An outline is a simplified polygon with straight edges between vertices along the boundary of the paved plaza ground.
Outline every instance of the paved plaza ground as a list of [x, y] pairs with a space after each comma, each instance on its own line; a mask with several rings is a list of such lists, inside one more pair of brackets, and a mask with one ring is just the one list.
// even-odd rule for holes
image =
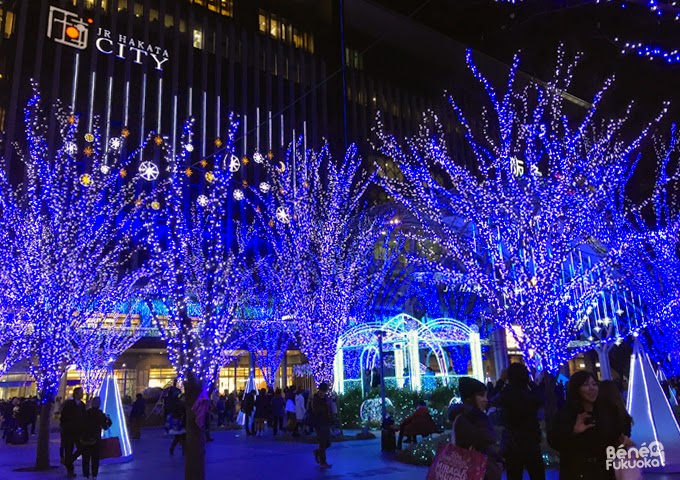
[[[326, 471], [320, 469], [314, 462], [311, 452], [313, 448], [311, 444], [276, 441], [271, 435], [259, 438], [245, 437], [241, 431], [213, 431], [215, 441], [207, 445], [207, 480], [235, 479], [310, 480], [361, 479], [392, 480], [425, 480], [427, 468], [402, 464], [394, 460], [392, 454], [381, 454], [379, 439], [364, 441], [348, 441], [334, 444], [328, 453], [329, 461], [334, 466]], [[149, 428], [144, 430], [142, 439], [133, 442], [134, 460], [126, 464], [104, 465], [98, 478], [105, 480], [184, 480], [182, 455], [177, 451], [174, 457], [169, 457], [168, 450], [171, 439], [164, 436], [161, 428]], [[32, 473], [14, 472], [15, 468], [33, 465], [35, 450], [35, 436], [28, 445], [18, 446], [0, 445], [0, 480], [48, 480], [65, 478], [65, 472], [62, 466], [50, 472]], [[51, 453], [54, 465], [58, 465], [58, 436], [52, 438]], [[548, 480], [557, 480], [558, 474], [554, 471], [549, 471]], [[645, 477], [655, 480], [668, 480], [679, 477]], [[77, 467], [78, 478], [82, 478], [79, 461]]]

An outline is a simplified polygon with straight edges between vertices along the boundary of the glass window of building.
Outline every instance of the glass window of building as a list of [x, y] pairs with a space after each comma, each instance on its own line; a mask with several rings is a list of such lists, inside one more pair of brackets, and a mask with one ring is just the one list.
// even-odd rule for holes
[[357, 50], [350, 48], [345, 48], [345, 62], [347, 66], [353, 69], [358, 70], [363, 70], [364, 64], [363, 54]]
[[201, 30], [199, 29], [194, 29], [193, 32], [193, 47], [195, 48], [202, 49], [203, 47], [203, 35]]
[[276, 39], [292, 45], [296, 48], [301, 48], [311, 53], [314, 53], [314, 42], [312, 33], [304, 32], [294, 27], [286, 20], [271, 13], [264, 10], [259, 10], [259, 31], [264, 34]]
[[234, 4], [234, 0], [190, 0], [190, 3], [208, 8], [208, 10], [218, 13], [225, 16], [233, 17]]
[[171, 385], [177, 376], [177, 375], [173, 367], [152, 367], [149, 371], [149, 375], [148, 388], [164, 388], [169, 385]]
[[10, 38], [14, 32], [15, 26], [15, 14], [10, 11], [4, 12], [0, 9], [0, 18], [4, 23], [2, 30], [5, 38]]

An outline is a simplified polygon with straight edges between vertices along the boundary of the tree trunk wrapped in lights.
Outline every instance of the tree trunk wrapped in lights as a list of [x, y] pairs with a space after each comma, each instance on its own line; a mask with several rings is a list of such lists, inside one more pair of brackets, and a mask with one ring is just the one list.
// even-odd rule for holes
[[[626, 117], [609, 119], [600, 117], [599, 108], [610, 81], [596, 94], [590, 107], [577, 116], [567, 113], [578, 107], [569, 104], [569, 87], [578, 58], [572, 63], [565, 62], [560, 50], [554, 78], [546, 84], [519, 84], [517, 57], [513, 62], [503, 94], [495, 89], [476, 67], [469, 51], [467, 57], [469, 69], [481, 85], [488, 103], [474, 113], [464, 111], [451, 96], [450, 100], [464, 134], [470, 159], [455, 161], [449, 153], [443, 127], [435, 114], [426, 114], [418, 135], [402, 144], [386, 132], [380, 120], [375, 130], [380, 151], [399, 165], [404, 178], [390, 177], [381, 171], [380, 182], [386, 190], [420, 220], [426, 240], [435, 239], [455, 266], [432, 265], [443, 277], [467, 284], [488, 302], [490, 313], [497, 325], [508, 328], [516, 325], [522, 328], [517, 340], [528, 363], [554, 372], [568, 359], [592, 345], [570, 345], [590, 315], [600, 295], [618, 283], [613, 269], [628, 243], [602, 244], [599, 233], [606, 237], [611, 200], [622, 194], [635, 166], [638, 146], [658, 117], [628, 141], [624, 139], [631, 129]], [[475, 116], [474, 124], [467, 120]]]
[[339, 336], [352, 322], [365, 320], [370, 314], [372, 302], [397, 254], [391, 234], [393, 226], [389, 223], [393, 214], [375, 213], [368, 209], [363, 198], [371, 178], [363, 169], [355, 147], [350, 147], [341, 165], [336, 165], [331, 158], [327, 146], [317, 152], [305, 151], [297, 144], [289, 149], [286, 162], [270, 162], [268, 170], [271, 178], [251, 188], [252, 196], [251, 202], [263, 237], [271, 244], [274, 265], [281, 282], [284, 310], [292, 317], [301, 350], [308, 359], [316, 381], [332, 384], [335, 355]]
[[145, 273], [141, 270], [129, 273], [130, 263], [135, 251], [129, 230], [136, 209], [134, 191], [138, 176], [125, 180], [129, 163], [140, 151], [125, 152], [126, 130], [104, 145], [96, 127], [90, 132], [83, 132], [77, 116], [64, 112], [57, 104], [56, 119], [61, 136], [59, 145], [49, 145], [48, 123], [41, 109], [40, 97], [35, 88], [25, 112], [27, 148], [19, 152], [25, 168], [25, 181], [19, 185], [12, 184], [6, 174], [6, 165], [0, 167], [0, 242], [4, 247], [0, 253], [0, 294], [4, 323], [9, 323], [15, 335], [11, 340], [13, 352], [21, 351], [36, 381], [41, 403], [41, 416], [35, 469], [49, 469], [49, 435], [50, 409], [63, 374], [72, 357], [71, 346], [84, 347], [76, 333], [85, 325], [86, 319], [105, 314], [101, 306], [112, 304], [122, 285], [132, 285]]

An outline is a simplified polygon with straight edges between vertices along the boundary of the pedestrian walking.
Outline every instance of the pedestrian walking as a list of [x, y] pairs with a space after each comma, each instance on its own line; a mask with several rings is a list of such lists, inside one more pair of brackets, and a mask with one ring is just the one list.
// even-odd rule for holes
[[508, 480], [522, 480], [524, 469], [528, 472], [530, 480], [545, 480], [545, 470], [541, 448], [541, 440], [542, 436], [537, 414], [544, 403], [539, 387], [530, 382], [529, 372], [525, 365], [518, 363], [513, 363], [507, 369], [507, 382], [499, 393], [491, 401], [492, 405], [500, 409], [502, 422], [504, 427], [501, 445]]
[[449, 418], [453, 423], [452, 437], [455, 436], [455, 444], [464, 449], [473, 449], [482, 453], [487, 456], [487, 462], [485, 480], [501, 480], [503, 468], [502, 459], [498, 450], [495, 430], [489, 418], [485, 413], [488, 405], [487, 388], [481, 381], [468, 377], [461, 377], [459, 381], [459, 392], [463, 401], [463, 405], [455, 405], [450, 409]]
[[284, 425], [284, 421], [286, 401], [283, 397], [281, 389], [277, 388], [272, 398], [271, 403], [271, 419], [273, 426], [273, 433], [275, 437], [279, 429], [283, 432]]
[[61, 443], [63, 451], [63, 462], [67, 471], [67, 477], [71, 478], [75, 477], [74, 462], [81, 453], [80, 446], [80, 436], [82, 431], [85, 412], [85, 405], [82, 401], [83, 396], [83, 392], [82, 388], [78, 387], [73, 390], [73, 398], [64, 402], [60, 418], [61, 436]]
[[174, 455], [174, 451], [178, 443], [181, 447], [183, 456], [185, 453], [186, 429], [186, 419], [184, 406], [180, 404], [176, 404], [175, 411], [168, 415], [166, 422], [166, 427], [169, 434], [173, 436], [173, 440], [170, 446], [169, 452], [171, 456]]
[[246, 432], [247, 436], [255, 436], [255, 429], [251, 425], [252, 416], [255, 408], [255, 398], [256, 394], [255, 389], [245, 396], [241, 404], [241, 410], [244, 414], [245, 420], [245, 424]]
[[130, 414], [131, 438], [134, 439], [141, 439], [141, 429], [143, 425], [146, 414], [146, 403], [141, 393], [136, 394], [136, 399], [132, 406]]
[[99, 397], [93, 397], [90, 408], [85, 412], [83, 420], [83, 427], [81, 432], [80, 441], [82, 456], [82, 466], [84, 478], [90, 479], [90, 466], [91, 468], [92, 478], [96, 480], [99, 472], [99, 456], [102, 430], [106, 430], [110, 428], [112, 424], [111, 419], [101, 411], [101, 401]]
[[312, 411], [318, 442], [318, 448], [313, 451], [314, 457], [317, 463], [323, 468], [330, 468], [331, 466], [327, 461], [326, 450], [331, 446], [330, 433], [332, 422], [330, 399], [328, 397], [329, 387], [327, 383], [323, 382], [319, 385], [317, 393], [313, 396], [312, 405]]
[[266, 389], [262, 388], [259, 392], [259, 394], [255, 400], [255, 411], [254, 416], [255, 420], [255, 436], [264, 436], [264, 428], [266, 419], [270, 417], [270, 401]]
[[304, 424], [306, 409], [305, 407], [306, 403], [304, 395], [304, 392], [302, 388], [298, 388], [295, 397], [295, 414], [297, 426], [302, 429], [304, 434], [306, 428]]

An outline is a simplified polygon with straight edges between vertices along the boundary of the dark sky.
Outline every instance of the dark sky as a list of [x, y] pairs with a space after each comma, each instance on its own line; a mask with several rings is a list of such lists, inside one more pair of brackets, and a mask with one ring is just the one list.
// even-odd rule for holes
[[[580, 1], [527, 0], [518, 4], [499, 3], [489, 0], [377, 0], [408, 15], [421, 6], [414, 19], [472, 47], [507, 63], [511, 62], [514, 54], [521, 50], [521, 69], [538, 78], [549, 79], [554, 67], [558, 45], [563, 44], [569, 53], [581, 52], [584, 56], [576, 75], [571, 93], [589, 101], [608, 76], [616, 75], [616, 81], [604, 105], [606, 113], [621, 112], [632, 99], [636, 106], [630, 126], [637, 130], [660, 112], [664, 100], [672, 101], [671, 109], [659, 131], [668, 132], [669, 123], [680, 121], [680, 63], [673, 65], [641, 58], [632, 54], [623, 54], [616, 38], [626, 41], [640, 41], [665, 47], [670, 50], [680, 49], [680, 22], [672, 20], [670, 16], [660, 19], [643, 6], [644, 0], [629, 0], [630, 4], [624, 9], [616, 4], [598, 4], [592, 0]], [[651, 148], [646, 148], [635, 176], [630, 185], [632, 197], [643, 198], [651, 188], [654, 180], [655, 161]]]
[[[616, 104], [621, 105], [634, 98], [645, 112], [657, 111], [663, 99], [680, 102], [680, 65], [670, 65], [657, 61], [651, 61], [629, 54], [623, 55], [614, 38], [635, 41], [644, 41], [672, 49], [680, 49], [680, 21], [660, 19], [635, 2], [645, 3], [640, 0], [633, 0], [625, 10], [614, 4], [598, 4], [591, 0], [579, 1], [528, 0], [519, 4], [498, 3], [491, 0], [377, 0], [408, 15], [422, 4], [426, 4], [413, 18], [470, 46], [506, 62], [510, 62], [514, 53], [521, 49], [523, 71], [544, 79], [550, 74], [558, 44], [563, 43], [568, 51], [585, 53], [573, 94], [588, 98], [608, 75], [616, 74], [617, 82], [613, 93]], [[680, 119], [680, 104], [676, 109]]]

